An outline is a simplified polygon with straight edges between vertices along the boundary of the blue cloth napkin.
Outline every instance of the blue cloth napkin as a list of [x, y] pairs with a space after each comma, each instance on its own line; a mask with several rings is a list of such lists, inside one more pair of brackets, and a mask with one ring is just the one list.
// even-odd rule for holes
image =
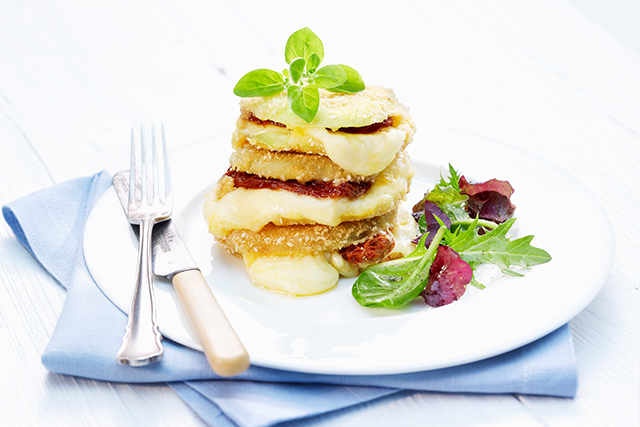
[[85, 264], [82, 245], [84, 226], [93, 206], [111, 184], [111, 176], [104, 171], [93, 176], [71, 180], [37, 192], [3, 206], [4, 218], [18, 239], [67, 292], [65, 303], [50, 341], [42, 357], [42, 363], [51, 372], [108, 381], [138, 383], [167, 382], [208, 425], [254, 427], [270, 426], [286, 421], [304, 418], [355, 405], [405, 390], [476, 393], [514, 393], [574, 397], [577, 389], [577, 370], [570, 329], [568, 324], [533, 343], [499, 356], [473, 363], [445, 369], [397, 375], [359, 376], [320, 375], [283, 371], [253, 366], [240, 376], [230, 379], [217, 377], [210, 369], [203, 354], [170, 341], [164, 340], [165, 355], [159, 363], [137, 368], [117, 364], [115, 355], [120, 345], [127, 317], [104, 296], [93, 280]]

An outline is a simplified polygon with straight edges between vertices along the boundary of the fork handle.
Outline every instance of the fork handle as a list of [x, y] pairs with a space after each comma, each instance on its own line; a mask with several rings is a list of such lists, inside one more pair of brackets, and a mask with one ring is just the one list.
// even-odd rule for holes
[[143, 366], [160, 360], [163, 354], [162, 339], [157, 323], [155, 310], [151, 263], [151, 240], [153, 225], [151, 220], [144, 219], [140, 221], [138, 259], [136, 281], [129, 311], [128, 321], [123, 339], [122, 345], [117, 354], [118, 363], [133, 366]]
[[247, 369], [250, 363], [248, 353], [231, 325], [199, 269], [185, 271], [175, 274], [172, 278], [173, 285], [198, 335], [208, 361], [214, 372], [221, 376], [228, 377], [237, 375]]

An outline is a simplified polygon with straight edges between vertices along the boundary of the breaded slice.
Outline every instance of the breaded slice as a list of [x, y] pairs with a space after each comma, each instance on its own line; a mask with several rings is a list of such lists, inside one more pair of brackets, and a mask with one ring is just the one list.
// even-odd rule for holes
[[318, 224], [278, 226], [272, 224], [268, 224], [260, 230], [256, 232], [244, 229], [233, 230], [223, 237], [216, 238], [217, 242], [231, 253], [239, 255], [250, 253], [256, 256], [300, 256], [319, 253], [337, 251], [348, 246], [359, 243], [394, 226], [397, 216], [397, 208], [392, 211], [380, 216], [363, 220], [344, 222], [336, 226], [330, 226]]
[[381, 122], [390, 117], [410, 117], [407, 108], [398, 102], [394, 93], [391, 89], [378, 86], [369, 86], [363, 91], [353, 94], [343, 94], [320, 90], [320, 107], [316, 116], [312, 122], [308, 123], [296, 115], [288, 105], [286, 91], [271, 97], [261, 97], [243, 98], [240, 103], [241, 109], [250, 113], [262, 120], [268, 120], [285, 125], [288, 129], [301, 128], [325, 128], [333, 130], [348, 127], [362, 127]]
[[369, 190], [363, 195], [355, 199], [341, 198], [318, 198], [311, 196], [297, 194], [284, 190], [235, 188], [232, 178], [225, 176], [220, 179], [217, 187], [208, 194], [205, 200], [203, 213], [211, 234], [217, 237], [223, 237], [233, 230], [244, 229], [256, 232], [269, 223], [280, 225], [307, 224], [320, 224], [334, 226], [346, 221], [356, 221], [382, 215], [395, 209], [399, 203], [405, 199], [412, 179], [415, 173], [410, 164], [409, 156], [403, 150], [392, 163], [381, 173], [377, 176]]
[[232, 170], [250, 173], [266, 178], [274, 178], [282, 181], [293, 180], [303, 183], [315, 180], [335, 183], [369, 181], [374, 179], [376, 175], [364, 176], [352, 174], [334, 163], [327, 156], [286, 151], [273, 151], [262, 149], [249, 145], [245, 145], [232, 153], [230, 160], [230, 166]]

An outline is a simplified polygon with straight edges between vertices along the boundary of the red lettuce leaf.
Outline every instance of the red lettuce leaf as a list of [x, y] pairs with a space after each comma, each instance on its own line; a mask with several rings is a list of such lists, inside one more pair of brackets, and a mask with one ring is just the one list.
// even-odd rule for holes
[[503, 181], [494, 179], [481, 183], [469, 183], [464, 176], [461, 176], [459, 181], [460, 193], [465, 194], [469, 196], [466, 207], [467, 212], [473, 217], [477, 216], [481, 219], [492, 221], [498, 223], [502, 223], [512, 216], [516, 208], [511, 202], [510, 198], [514, 190], [508, 181]]
[[462, 260], [456, 251], [447, 246], [439, 246], [435, 258], [430, 268], [427, 284], [423, 292], [420, 294], [428, 305], [434, 307], [440, 307], [451, 303], [459, 299], [464, 293], [466, 289], [466, 285], [471, 282], [473, 271], [469, 264]]
[[[421, 228], [422, 233], [411, 242], [417, 244], [423, 235], [428, 232], [429, 234], [425, 242], [425, 246], [427, 247], [431, 244], [433, 237], [440, 227], [440, 225], [436, 219], [436, 217], [440, 219], [448, 229], [451, 227], [451, 221], [438, 205], [425, 199], [424, 201], [419, 203], [414, 206], [412, 215]], [[424, 214], [424, 223], [421, 223], [421, 218]]]

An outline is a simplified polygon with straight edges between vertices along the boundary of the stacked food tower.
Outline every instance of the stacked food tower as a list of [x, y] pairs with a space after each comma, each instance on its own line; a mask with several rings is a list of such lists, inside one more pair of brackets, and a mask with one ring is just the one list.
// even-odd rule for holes
[[243, 258], [251, 281], [256, 285], [289, 295], [312, 295], [334, 288], [340, 276], [353, 277], [366, 267], [403, 252], [394, 242], [402, 228], [413, 227], [407, 235], [415, 236], [415, 220], [397, 208], [406, 197], [414, 173], [405, 149], [412, 140], [415, 127], [407, 108], [400, 104], [391, 90], [375, 85], [354, 94], [335, 93], [320, 89], [318, 115], [309, 123], [291, 111], [286, 93], [265, 97], [249, 97], [241, 100], [241, 113], [232, 139], [233, 151], [229, 169], [206, 198], [203, 212], [210, 231], [222, 247]]

